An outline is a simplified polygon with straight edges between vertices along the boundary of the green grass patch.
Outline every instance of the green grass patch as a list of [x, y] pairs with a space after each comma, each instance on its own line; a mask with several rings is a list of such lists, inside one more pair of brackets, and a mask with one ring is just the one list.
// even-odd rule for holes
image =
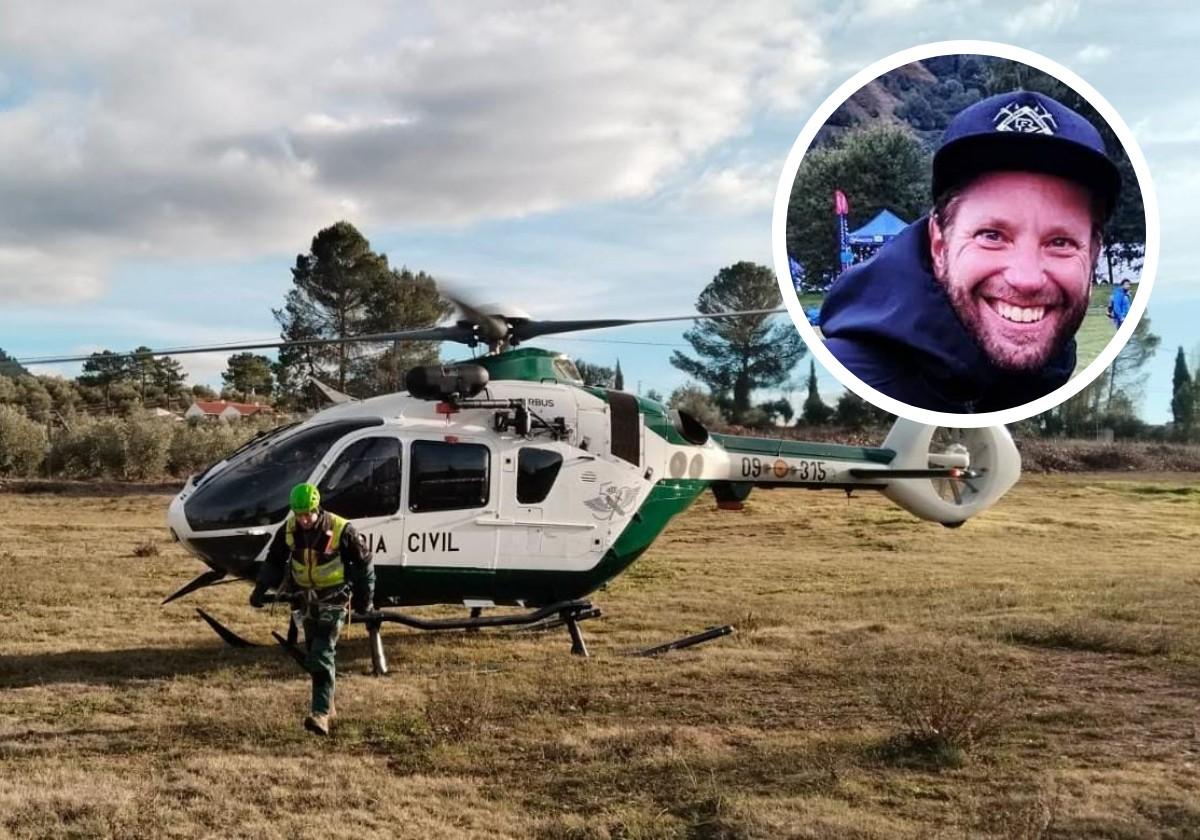
[[1090, 303], [1084, 320], [1076, 336], [1076, 346], [1077, 362], [1075, 374], [1079, 373], [1098, 357], [1114, 336], [1116, 331], [1115, 326], [1107, 315], [1107, 307], [1112, 295], [1112, 285], [1093, 286]]

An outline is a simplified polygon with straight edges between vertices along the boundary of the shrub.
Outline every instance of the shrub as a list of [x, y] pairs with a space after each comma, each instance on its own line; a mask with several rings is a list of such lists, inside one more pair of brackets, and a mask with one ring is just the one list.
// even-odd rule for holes
[[119, 418], [101, 418], [80, 417], [70, 427], [59, 432], [52, 443], [50, 458], [53, 471], [66, 476], [81, 478], [124, 478], [129, 459], [128, 448], [129, 435], [126, 421]]
[[19, 410], [7, 405], [0, 405], [0, 475], [28, 475], [35, 474], [42, 464], [45, 455], [47, 438], [45, 429], [39, 424], [29, 419]]
[[174, 425], [172, 437], [169, 445], [167, 468], [172, 475], [184, 476], [197, 472], [214, 463], [221, 460], [256, 433], [257, 428], [251, 424], [199, 423], [180, 423]]
[[[98, 419], [84, 416], [74, 419], [70, 426], [55, 433], [51, 444], [49, 464], [50, 473], [73, 478], [107, 478], [123, 480], [154, 480], [170, 475], [183, 477], [222, 459], [260, 430], [262, 424], [244, 423], [180, 423], [147, 416]], [[0, 473], [4, 470], [0, 458]]]
[[955, 764], [961, 752], [969, 752], [982, 741], [996, 734], [1012, 714], [1014, 695], [995, 668], [996, 661], [987, 661], [977, 646], [959, 642], [940, 642], [919, 649], [894, 650], [881, 657], [876, 670], [876, 684], [881, 705], [894, 716], [904, 729], [903, 737], [914, 752], [924, 752], [943, 764]]
[[127, 458], [125, 478], [140, 480], [157, 479], [163, 477], [167, 470], [169, 450], [173, 438], [172, 431], [173, 421], [148, 417], [127, 420]]
[[117, 418], [79, 418], [71, 427], [60, 432], [56, 437], [52, 446], [51, 455], [52, 468], [61, 474], [81, 478], [124, 478], [128, 455], [128, 434], [125, 421]]
[[146, 541], [136, 544], [132, 550], [133, 556], [140, 558], [155, 557], [160, 555], [160, 549], [158, 544], [150, 541]]

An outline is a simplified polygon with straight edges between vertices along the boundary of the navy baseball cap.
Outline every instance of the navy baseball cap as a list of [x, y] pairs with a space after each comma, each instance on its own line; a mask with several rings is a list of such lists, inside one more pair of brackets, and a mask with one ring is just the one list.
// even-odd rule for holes
[[935, 201], [948, 190], [986, 172], [1016, 170], [1052, 174], [1080, 183], [1102, 200], [1106, 219], [1115, 207], [1121, 184], [1119, 171], [1108, 155], [1102, 136], [1087, 119], [1048, 96], [1032, 91], [1014, 91], [984, 99], [962, 110], [948, 125], [933, 159], [932, 192]]

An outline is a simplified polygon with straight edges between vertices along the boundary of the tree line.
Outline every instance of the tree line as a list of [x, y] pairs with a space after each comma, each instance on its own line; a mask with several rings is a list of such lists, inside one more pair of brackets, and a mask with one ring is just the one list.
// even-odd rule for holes
[[[215, 399], [219, 394], [204, 385], [190, 385], [178, 361], [141, 347], [131, 355], [105, 350], [92, 355], [76, 379], [33, 375], [0, 350], [0, 474], [42, 474], [87, 477], [145, 478], [182, 475], [218, 459], [255, 429], [249, 423], [198, 425], [154, 420], [140, 411], [151, 406], [178, 410], [194, 399]], [[797, 413], [789, 394], [801, 387], [790, 378], [807, 353], [802, 339], [787, 319], [761, 316], [701, 319], [683, 334], [693, 352], [674, 351], [670, 363], [692, 379], [666, 397], [651, 388], [645, 396], [692, 413], [710, 427], [828, 426], [853, 430], [887, 424], [891, 417], [847, 391], [830, 405], [820, 397], [814, 363], [810, 360], [802, 406]], [[432, 276], [390, 266], [348, 222], [340, 222], [317, 233], [309, 253], [298, 256], [284, 306], [273, 311], [284, 340], [323, 339], [432, 326], [443, 320], [453, 307], [438, 295]], [[283, 349], [276, 360], [247, 351], [229, 356], [220, 395], [231, 400], [272, 402], [285, 411], [303, 409], [310, 398], [303, 388], [309, 374], [361, 398], [397, 390], [408, 367], [439, 362], [436, 342], [407, 342], [374, 346], [340, 345]], [[1119, 436], [1196, 440], [1196, 404], [1200, 390], [1181, 347], [1177, 356], [1169, 427], [1149, 427], [1137, 418], [1147, 361], [1161, 343], [1145, 317], [1106, 374], [1061, 406], [1020, 425], [1025, 434], [1088, 436], [1109, 427]], [[775, 278], [770, 268], [743, 261], [720, 269], [696, 299], [700, 313], [773, 309], [781, 304]], [[577, 360], [585, 384], [620, 389], [626, 386], [619, 359], [613, 367]], [[782, 391], [783, 396], [762, 402], [754, 396], [767, 388]]]

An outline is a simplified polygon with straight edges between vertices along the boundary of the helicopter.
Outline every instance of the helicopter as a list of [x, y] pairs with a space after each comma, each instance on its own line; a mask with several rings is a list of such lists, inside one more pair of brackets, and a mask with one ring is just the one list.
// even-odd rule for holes
[[[447, 295], [463, 313], [457, 322], [444, 326], [359, 337], [363, 341], [437, 340], [487, 346], [487, 353], [469, 361], [412, 369], [404, 391], [357, 401], [321, 385], [334, 404], [304, 420], [266, 432], [202, 472], [191, 476], [168, 508], [167, 523], [173, 538], [209, 568], [165, 599], [165, 604], [210, 585], [255, 578], [269, 545], [288, 515], [288, 490], [301, 481], [317, 485], [325, 508], [352, 521], [375, 558], [375, 610], [357, 617], [368, 629], [374, 674], [388, 671], [379, 631], [386, 622], [426, 630], [565, 624], [576, 655], [588, 655], [578, 623], [600, 614], [587, 598], [637, 561], [673, 519], [709, 489], [721, 510], [739, 510], [755, 487], [878, 492], [919, 518], [954, 528], [998, 501], [1020, 477], [1020, 455], [1004, 426], [961, 430], [948, 445], [937, 429], [898, 417], [882, 444], [874, 448], [712, 433], [688, 413], [624, 391], [585, 385], [574, 363], [563, 353], [518, 345], [541, 335], [641, 323], [774, 313], [777, 309], [645, 319], [537, 320], [517, 307], [495, 304], [476, 306]], [[454, 604], [470, 611], [462, 618], [425, 619], [401, 608]], [[227, 643], [250, 644], [200, 609], [200, 615]], [[293, 616], [286, 638], [274, 633], [281, 645], [294, 647], [298, 632]], [[223, 350], [281, 347], [281, 343], [228, 345]], [[516, 607], [520, 612], [483, 615], [485, 608]], [[336, 338], [296, 343], [327, 344]]]

